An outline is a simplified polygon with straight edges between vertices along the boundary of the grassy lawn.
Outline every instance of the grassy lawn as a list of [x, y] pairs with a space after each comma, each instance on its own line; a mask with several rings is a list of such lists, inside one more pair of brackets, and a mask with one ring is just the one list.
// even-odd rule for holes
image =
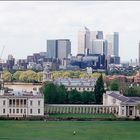
[[[0, 121], [0, 140], [140, 140], [140, 122], [132, 121], [96, 121], [88, 122], [90, 121], [85, 122], [75, 121], [52, 121], [48, 122], [38, 121]], [[76, 131], [76, 135], [73, 135], [73, 131]]]
[[49, 117], [54, 118], [114, 118], [116, 117], [112, 114], [51, 114], [53, 115], [49, 115]]

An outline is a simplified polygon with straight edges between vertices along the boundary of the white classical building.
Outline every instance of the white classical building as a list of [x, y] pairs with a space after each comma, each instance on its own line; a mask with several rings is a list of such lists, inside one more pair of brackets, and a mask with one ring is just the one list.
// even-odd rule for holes
[[103, 96], [103, 106], [117, 106], [119, 107], [118, 112], [117, 116], [118, 115], [120, 117], [129, 117], [131, 118], [140, 117], [140, 97], [127, 97], [119, 93], [121, 92], [117, 91], [119, 92], [115, 91], [107, 91]]
[[0, 93], [0, 116], [9, 117], [23, 117], [40, 116], [44, 116], [44, 95], [39, 92], [35, 91], [31, 92], [21, 91], [14, 91], [5, 93], [4, 90], [1, 90]]
[[88, 78], [90, 79], [86, 78], [61, 78], [54, 81], [54, 83], [58, 85], [64, 85], [67, 89], [69, 91], [74, 90], [74, 89], [80, 92], [87, 91], [94, 91], [94, 89], [96, 82], [97, 79], [95, 78]]

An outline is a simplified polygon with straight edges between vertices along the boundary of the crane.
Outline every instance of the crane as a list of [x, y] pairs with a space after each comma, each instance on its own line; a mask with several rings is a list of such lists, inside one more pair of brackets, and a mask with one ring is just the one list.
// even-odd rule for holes
[[2, 57], [5, 47], [6, 46], [3, 46], [0, 56], [0, 63], [2, 63]]

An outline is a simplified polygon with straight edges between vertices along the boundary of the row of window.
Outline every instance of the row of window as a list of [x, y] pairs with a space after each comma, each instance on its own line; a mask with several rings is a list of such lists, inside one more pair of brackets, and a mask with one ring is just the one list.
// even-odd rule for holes
[[93, 92], [94, 88], [74, 88], [70, 87], [72, 88], [67, 88], [71, 90], [75, 89], [76, 91], [76, 89], [80, 91], [80, 90], [84, 90], [82, 91], [86, 90], [89, 91], [87, 90], [92, 90]]
[[[13, 105], [11, 104], [15, 105], [15, 101], [14, 99], [12, 104], [12, 100], [9, 100], [9, 105]], [[23, 105], [26, 105], [26, 100], [24, 100], [22, 101], [21, 99], [21, 105], [25, 104]], [[4, 99], [3, 101], [3, 106], [5, 106], [6, 105], [6, 101]], [[32, 106], [33, 105], [33, 101], [31, 99], [30, 101], [30, 106]], [[38, 106], [40, 106], [41, 102], [42, 101], [38, 101]], [[16, 104], [19, 105], [19, 102], [18, 99]]]
[[[30, 106], [34, 105], [33, 104], [33, 101], [31, 99], [30, 101]], [[41, 102], [42, 101], [38, 101], [38, 106], [40, 106]]]
[[[26, 114], [26, 109], [9, 109], [9, 114], [13, 113], [13, 114], [17, 113], [15, 114], [21, 113], [22, 115], [22, 113]], [[7, 113], [6, 112], [4, 108], [3, 110], [3, 114]], [[30, 113], [31, 115], [33, 111], [31, 110], [33, 109], [30, 109]], [[38, 114], [40, 114], [40, 109], [38, 109]]]

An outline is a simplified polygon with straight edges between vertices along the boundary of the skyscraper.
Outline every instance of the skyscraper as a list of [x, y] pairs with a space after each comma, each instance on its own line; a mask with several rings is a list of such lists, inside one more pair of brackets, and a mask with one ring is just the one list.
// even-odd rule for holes
[[47, 40], [47, 57], [49, 58], [53, 58], [56, 59], [54, 58], [64, 59], [62, 58], [67, 58], [70, 53], [71, 55], [71, 43], [69, 39], [59, 39], [55, 40]]
[[97, 40], [93, 40], [92, 43], [92, 54], [98, 54], [105, 55], [106, 57], [107, 53], [107, 41], [102, 39], [95, 39]]
[[57, 41], [55, 40], [47, 40], [47, 57], [50, 58], [57, 58]]
[[78, 33], [78, 54], [83, 54], [87, 55], [88, 54], [90, 49], [91, 49], [90, 34], [90, 30], [86, 27], [85, 26], [84, 30], [80, 30]]
[[111, 55], [115, 56], [119, 56], [119, 33], [117, 32], [112, 33], [114, 34], [110, 34], [106, 35], [106, 39], [108, 43], [108, 56], [112, 56]]
[[68, 55], [72, 54], [71, 53], [71, 43], [69, 39], [61, 39], [57, 40], [57, 55], [59, 59], [68, 58]]

